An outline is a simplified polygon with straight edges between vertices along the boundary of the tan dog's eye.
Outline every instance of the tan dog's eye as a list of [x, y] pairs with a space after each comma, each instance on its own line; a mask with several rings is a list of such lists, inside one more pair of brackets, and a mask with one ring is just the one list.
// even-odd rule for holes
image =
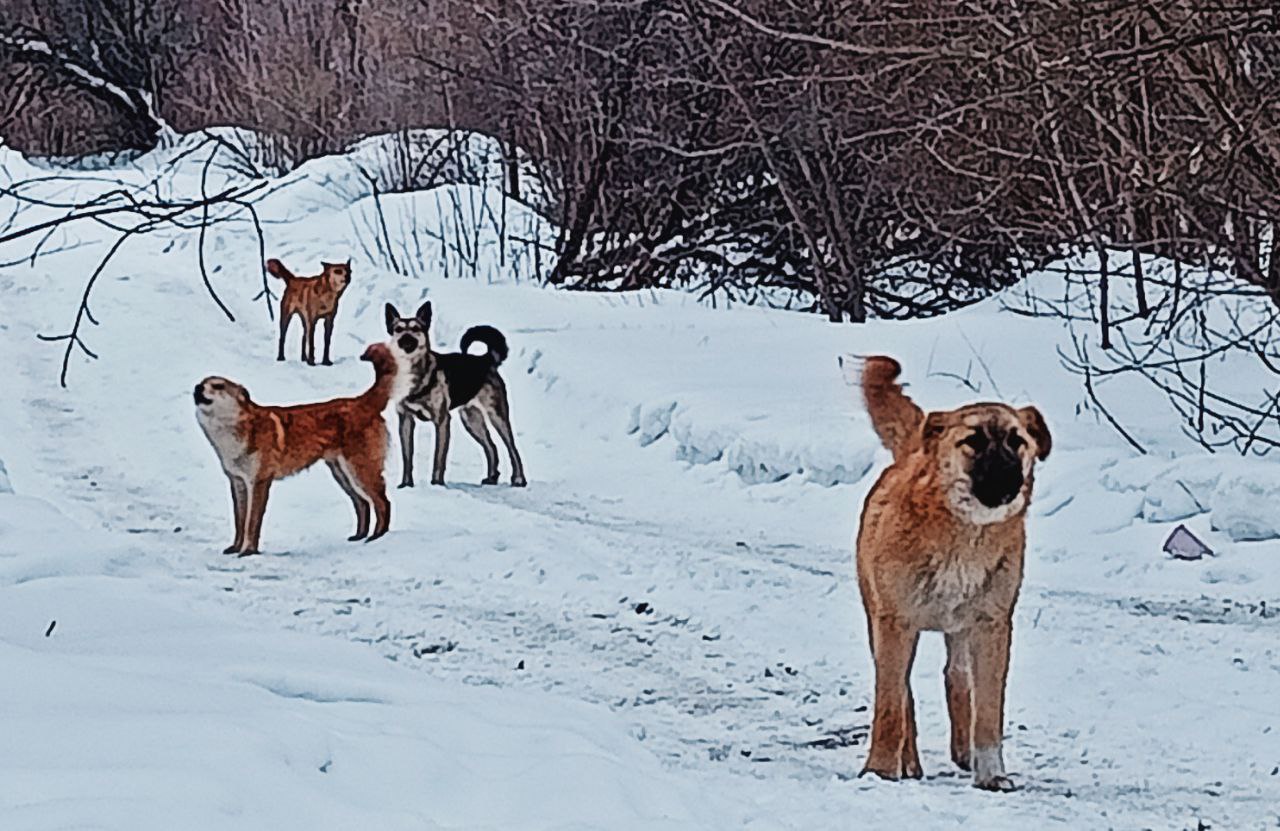
[[210, 385], [213, 390], [223, 390], [223, 384], [219, 382], [215, 382]]
[[1015, 430], [1014, 432], [1009, 433], [1006, 442], [1009, 448], [1016, 451], [1025, 445], [1025, 441]]
[[980, 432], [976, 432], [957, 443], [960, 445], [968, 446], [976, 452], [981, 452], [988, 446], [989, 441], [985, 433]]

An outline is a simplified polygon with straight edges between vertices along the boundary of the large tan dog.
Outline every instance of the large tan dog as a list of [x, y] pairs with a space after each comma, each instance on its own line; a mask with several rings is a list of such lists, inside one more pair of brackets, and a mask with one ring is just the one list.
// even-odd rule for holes
[[866, 497], [857, 542], [857, 576], [867, 616], [875, 669], [875, 702], [870, 750], [864, 771], [889, 779], [922, 777], [909, 675], [921, 631], [943, 631], [948, 654], [945, 678], [951, 725], [951, 755], [957, 766], [974, 772], [974, 786], [990, 790], [1013, 790], [1004, 768], [1002, 750], [1004, 703], [1013, 611], [1022, 579], [1025, 541], [1024, 515], [1031, 498], [1035, 461], [1047, 458], [1052, 440], [1040, 412], [1031, 406], [1016, 409], [1000, 403], [981, 403], [925, 415], [895, 382], [902, 368], [890, 357], [872, 357], [866, 360], [861, 378], [867, 409], [877, 434], [895, 458]]

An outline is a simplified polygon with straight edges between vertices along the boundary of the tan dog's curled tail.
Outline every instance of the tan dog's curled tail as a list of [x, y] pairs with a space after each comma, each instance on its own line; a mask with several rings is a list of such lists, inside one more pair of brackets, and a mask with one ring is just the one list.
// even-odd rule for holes
[[273, 276], [286, 282], [298, 279], [280, 260], [273, 258], [267, 260], [265, 266], [267, 271]]
[[866, 408], [876, 432], [885, 447], [892, 451], [895, 462], [903, 460], [918, 444], [924, 417], [923, 410], [904, 394], [897, 380], [902, 368], [895, 359], [885, 356], [872, 356], [865, 359], [862, 369], [861, 380]]

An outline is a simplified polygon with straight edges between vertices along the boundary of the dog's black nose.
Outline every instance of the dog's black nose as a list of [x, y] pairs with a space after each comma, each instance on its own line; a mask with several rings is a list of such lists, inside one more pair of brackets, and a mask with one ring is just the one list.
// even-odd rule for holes
[[417, 339], [410, 335], [405, 334], [398, 339], [398, 344], [402, 351], [409, 353], [415, 351], [418, 345]]
[[206, 398], [203, 391], [203, 383], [197, 383], [194, 388], [193, 397], [196, 404], [200, 405], [212, 403], [211, 399]]
[[972, 492], [981, 504], [989, 508], [997, 508], [1008, 504], [1014, 500], [1020, 492], [1024, 482], [1021, 463], [1016, 454], [994, 450], [976, 458], [971, 472]]

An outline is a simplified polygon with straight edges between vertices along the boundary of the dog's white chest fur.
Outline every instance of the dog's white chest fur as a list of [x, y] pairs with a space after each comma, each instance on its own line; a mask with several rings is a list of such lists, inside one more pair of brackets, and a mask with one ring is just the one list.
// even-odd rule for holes
[[197, 411], [197, 419], [203, 431], [216, 453], [225, 471], [229, 474], [252, 477], [256, 465], [244, 442], [237, 434], [236, 421]]

